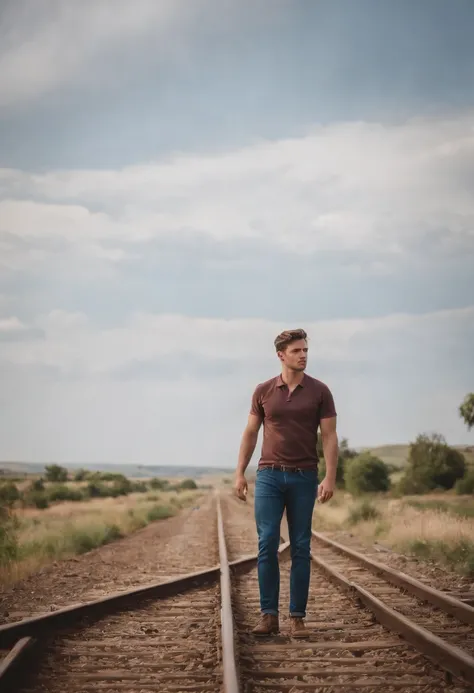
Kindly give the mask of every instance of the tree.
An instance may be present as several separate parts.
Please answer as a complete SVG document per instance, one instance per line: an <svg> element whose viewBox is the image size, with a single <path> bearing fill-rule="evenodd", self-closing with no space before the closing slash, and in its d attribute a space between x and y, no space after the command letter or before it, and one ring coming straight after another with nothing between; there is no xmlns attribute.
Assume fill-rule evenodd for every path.
<svg viewBox="0 0 474 693"><path fill-rule="evenodd" d="M349 492L355 495L372 492L384 492L389 490L390 486L390 480L388 467L382 460L367 451L354 458L348 466L345 475L345 485Z"/></svg>
<svg viewBox="0 0 474 693"><path fill-rule="evenodd" d="M56 482L63 482L67 481L68 475L67 469L56 464L50 465L45 465L45 476L47 481Z"/></svg>
<svg viewBox="0 0 474 693"><path fill-rule="evenodd" d="M339 443L338 465L336 471L336 486L339 488L344 488L344 476L348 461L356 457L357 455L356 451L350 448L348 442L348 438L342 438ZM324 454L321 437L318 437L317 448L318 456L320 460L319 467L319 479L322 480L326 473L326 467L324 458Z"/></svg>
<svg viewBox="0 0 474 693"><path fill-rule="evenodd" d="M179 488L183 490L194 490L198 488L197 484L196 483L193 479L185 479L180 483Z"/></svg>
<svg viewBox="0 0 474 693"><path fill-rule="evenodd" d="M401 487L406 493L410 489L416 493L432 490L438 488L450 489L455 485L456 481L464 476L466 469L465 457L457 450L448 446L442 435L434 433L430 436L423 434L418 436L415 442L410 445L408 467Z"/></svg>
<svg viewBox="0 0 474 693"><path fill-rule="evenodd" d="M459 413L461 417L464 421L469 431L474 425L474 393L468 393L459 408Z"/></svg>

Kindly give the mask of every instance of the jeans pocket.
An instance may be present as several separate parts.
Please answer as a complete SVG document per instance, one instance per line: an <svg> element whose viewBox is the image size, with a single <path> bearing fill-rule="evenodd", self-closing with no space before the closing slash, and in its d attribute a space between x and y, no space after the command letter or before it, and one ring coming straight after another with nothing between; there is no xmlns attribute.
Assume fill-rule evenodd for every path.
<svg viewBox="0 0 474 693"><path fill-rule="evenodd" d="M308 470L299 470L299 473L302 478L306 480L315 483L319 482L318 481L318 474L317 470L314 470L310 469Z"/></svg>

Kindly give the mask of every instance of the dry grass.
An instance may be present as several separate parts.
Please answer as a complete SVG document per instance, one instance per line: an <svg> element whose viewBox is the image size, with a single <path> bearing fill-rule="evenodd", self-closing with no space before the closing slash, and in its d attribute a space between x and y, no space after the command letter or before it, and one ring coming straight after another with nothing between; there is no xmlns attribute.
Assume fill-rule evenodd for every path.
<svg viewBox="0 0 474 693"><path fill-rule="evenodd" d="M127 535L156 520L172 516L181 508L186 506L198 498L201 492L191 491L176 492L151 492L147 494L140 493L114 498L104 498L92 499L86 503L64 502L42 510L31 508L15 511L15 524L16 548L14 557L2 561L0 568L0 584L10 583L36 571L51 562L83 553Z"/></svg>
<svg viewBox="0 0 474 693"><path fill-rule="evenodd" d="M401 552L415 555L426 560L433 560L449 566L461 574L474 576L474 517L470 516L471 499L455 499L446 495L441 505L438 497L424 499L424 503L418 498L388 499L374 496L370 500L356 501L346 494L341 498L334 498L336 504L318 505L314 518L314 528L321 530L332 530L350 527L352 532L362 539L368 541L377 540ZM371 519L363 519L371 515L375 516ZM419 503L415 508L411 503Z"/></svg>

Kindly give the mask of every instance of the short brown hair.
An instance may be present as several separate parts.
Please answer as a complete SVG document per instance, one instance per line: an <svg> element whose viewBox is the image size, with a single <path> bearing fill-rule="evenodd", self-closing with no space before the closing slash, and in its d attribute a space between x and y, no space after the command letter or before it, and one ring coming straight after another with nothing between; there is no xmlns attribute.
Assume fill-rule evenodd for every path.
<svg viewBox="0 0 474 693"><path fill-rule="evenodd" d="M287 330L278 335L274 341L276 351L284 351L292 342L303 339L307 340L307 333L302 329L295 329L293 330Z"/></svg>

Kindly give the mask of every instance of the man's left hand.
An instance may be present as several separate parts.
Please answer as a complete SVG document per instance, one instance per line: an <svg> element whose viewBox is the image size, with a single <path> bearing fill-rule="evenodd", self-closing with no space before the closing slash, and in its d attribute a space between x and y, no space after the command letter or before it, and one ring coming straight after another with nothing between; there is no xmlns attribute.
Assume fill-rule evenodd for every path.
<svg viewBox="0 0 474 693"><path fill-rule="evenodd" d="M326 478L321 481L318 487L318 502L323 503L331 499L334 493L335 487L335 483Z"/></svg>

